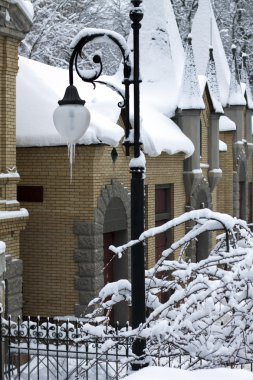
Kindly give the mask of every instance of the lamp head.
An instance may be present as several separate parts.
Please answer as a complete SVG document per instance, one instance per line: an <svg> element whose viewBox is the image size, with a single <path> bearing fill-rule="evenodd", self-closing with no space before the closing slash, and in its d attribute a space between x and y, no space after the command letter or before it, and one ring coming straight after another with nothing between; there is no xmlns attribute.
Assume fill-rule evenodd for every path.
<svg viewBox="0 0 253 380"><path fill-rule="evenodd" d="M63 99L58 102L59 106L54 112L53 117L54 122L55 126L58 132L67 143L76 143L84 134L88 128L90 121L90 113L88 109L84 106L85 101L80 98L77 90L75 86L69 85L67 88Z"/></svg>

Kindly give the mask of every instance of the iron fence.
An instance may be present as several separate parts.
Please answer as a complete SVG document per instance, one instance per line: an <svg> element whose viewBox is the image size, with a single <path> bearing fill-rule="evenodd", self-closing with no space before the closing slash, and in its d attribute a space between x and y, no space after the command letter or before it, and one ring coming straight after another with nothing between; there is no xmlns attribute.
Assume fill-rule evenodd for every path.
<svg viewBox="0 0 253 380"><path fill-rule="evenodd" d="M28 319L22 322L20 318L14 323L10 317L6 320L0 316L0 380L7 380L15 379L30 380L70 380L74 379L97 380L116 380L124 377L131 372L131 363L134 359L131 348L134 338L120 335L118 326L114 327L86 324L77 319L73 321L41 321L39 318L35 321ZM171 367L183 368L186 362L191 363L192 359L183 351L168 346L149 356L150 365L165 365ZM253 372L253 362L239 366L245 367ZM152 342L149 342L149 352L152 353ZM128 331L130 326L126 325L123 331Z"/></svg>

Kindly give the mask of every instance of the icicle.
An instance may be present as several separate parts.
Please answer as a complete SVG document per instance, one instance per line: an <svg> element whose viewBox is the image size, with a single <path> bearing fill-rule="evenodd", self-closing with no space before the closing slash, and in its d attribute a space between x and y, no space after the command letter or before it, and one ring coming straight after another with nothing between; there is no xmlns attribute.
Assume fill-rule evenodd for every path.
<svg viewBox="0 0 253 380"><path fill-rule="evenodd" d="M75 143L68 143L68 156L69 160L70 174L70 184L72 181L73 166L75 159Z"/></svg>

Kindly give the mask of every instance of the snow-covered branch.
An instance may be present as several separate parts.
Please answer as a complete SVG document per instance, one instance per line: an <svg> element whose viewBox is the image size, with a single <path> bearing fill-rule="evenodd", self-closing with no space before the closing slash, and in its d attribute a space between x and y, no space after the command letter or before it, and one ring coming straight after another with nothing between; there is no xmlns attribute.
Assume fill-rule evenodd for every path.
<svg viewBox="0 0 253 380"><path fill-rule="evenodd" d="M180 350L190 356L191 361L186 360L185 369L191 366L200 367L199 357L203 360L202 365L214 366L229 363L244 362L249 360L253 353L253 236L245 222L225 214L216 213L206 209L189 212L162 225L144 232L137 241L132 241L120 247L112 247L113 252L120 257L127 249L135 244L142 244L148 239L171 228L190 221L195 221L195 226L185 236L165 250L155 266L146 271L146 306L150 313L145 323L135 330L121 333L133 338L137 336L147 339L147 353L154 355L160 350ZM181 247L198 238L203 232L222 229L226 232L217 237L218 242L206 255L206 259L196 263L190 262L181 254L179 260L170 260L171 254ZM98 305L90 316L94 317L103 311L109 312L117 303L122 301L131 302L131 285L126 279L118 282L108 284L101 290L98 297L91 302L92 306Z"/></svg>

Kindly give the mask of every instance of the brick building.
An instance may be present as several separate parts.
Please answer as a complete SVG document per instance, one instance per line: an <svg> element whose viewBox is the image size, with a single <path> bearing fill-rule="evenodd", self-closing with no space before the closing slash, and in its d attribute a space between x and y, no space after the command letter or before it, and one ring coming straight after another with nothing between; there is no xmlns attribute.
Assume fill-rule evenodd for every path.
<svg viewBox="0 0 253 380"><path fill-rule="evenodd" d="M20 178L16 168L16 76L18 69L18 47L25 34L30 30L32 23L28 10L24 7L22 2L15 3L8 0L1 0L0 3L0 127L0 223L0 240L6 244L5 259L1 253L0 265L1 293L1 300L5 307L6 313L10 313L15 316L22 313L22 262L20 259L20 231L24 230L28 214L25 209L21 209L16 196L16 188ZM6 264L6 271L3 270Z"/></svg>

